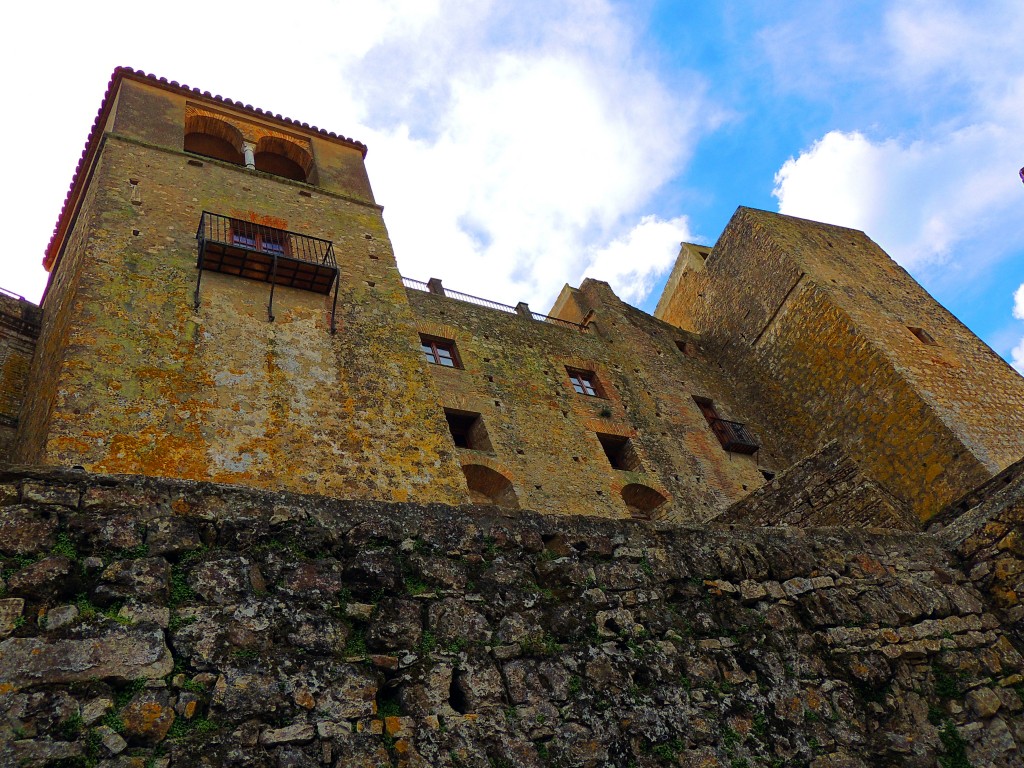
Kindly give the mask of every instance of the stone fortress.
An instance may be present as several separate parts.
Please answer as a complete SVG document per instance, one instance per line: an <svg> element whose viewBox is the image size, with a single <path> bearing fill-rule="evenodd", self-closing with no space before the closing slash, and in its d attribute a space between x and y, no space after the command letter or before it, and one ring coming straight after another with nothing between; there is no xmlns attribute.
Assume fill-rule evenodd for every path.
<svg viewBox="0 0 1024 768"><path fill-rule="evenodd" d="M29 765L508 766L1019 766L1024 738L1024 531L1024 381L861 232L740 207L713 247L685 243L653 317L624 303L599 279L564 288L548 314L463 294L434 278L425 282L401 276L357 141L131 69L115 70L43 261L51 276L41 307L6 294L0 301L0 539L0 763Z"/></svg>

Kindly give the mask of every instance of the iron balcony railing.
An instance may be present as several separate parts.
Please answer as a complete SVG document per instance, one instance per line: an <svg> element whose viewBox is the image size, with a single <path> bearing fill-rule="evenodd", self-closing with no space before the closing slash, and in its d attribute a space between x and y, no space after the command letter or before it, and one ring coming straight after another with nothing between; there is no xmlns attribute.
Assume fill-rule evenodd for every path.
<svg viewBox="0 0 1024 768"><path fill-rule="evenodd" d="M709 418L708 420L715 434L726 451L744 454L753 454L759 449L759 445L746 428L744 424L719 418Z"/></svg>
<svg viewBox="0 0 1024 768"><path fill-rule="evenodd" d="M302 262L334 268L337 266L332 241L271 227L242 219L204 211L202 215L197 233L198 241L269 255L275 255Z"/></svg>
<svg viewBox="0 0 1024 768"><path fill-rule="evenodd" d="M199 271L194 298L194 306L198 310L203 270L207 270L270 283L268 319L274 321L273 306L274 286L281 285L326 295L334 288L334 303L330 315L330 332L335 333L335 313L339 287L338 270L331 241L204 210L197 231L198 252L197 265Z"/></svg>

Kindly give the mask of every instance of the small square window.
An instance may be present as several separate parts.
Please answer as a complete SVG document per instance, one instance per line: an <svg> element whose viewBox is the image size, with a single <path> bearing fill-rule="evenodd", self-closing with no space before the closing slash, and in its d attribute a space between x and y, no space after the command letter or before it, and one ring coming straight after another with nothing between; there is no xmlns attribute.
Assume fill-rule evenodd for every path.
<svg viewBox="0 0 1024 768"><path fill-rule="evenodd" d="M456 352L454 342L450 340L432 338L421 335L421 350L427 362L433 364L451 368L462 368Z"/></svg>
<svg viewBox="0 0 1024 768"><path fill-rule="evenodd" d="M698 357L698 349L696 344L692 341L680 340L676 340L675 343L679 350L684 356L694 358Z"/></svg>
<svg viewBox="0 0 1024 768"><path fill-rule="evenodd" d="M927 330L919 327L908 327L908 330L922 343L928 345L937 345L937 343Z"/></svg>
<svg viewBox="0 0 1024 768"><path fill-rule="evenodd" d="M469 412L451 409L445 409L445 415L453 441L457 447L489 452L494 451L480 413Z"/></svg>
<svg viewBox="0 0 1024 768"><path fill-rule="evenodd" d="M595 375L593 372L567 368L567 372L571 383L575 391L579 394L591 397L599 397L603 396Z"/></svg>
<svg viewBox="0 0 1024 768"><path fill-rule="evenodd" d="M612 467L619 470L632 471L641 471L641 465L632 441L628 437L597 433L598 439Z"/></svg>

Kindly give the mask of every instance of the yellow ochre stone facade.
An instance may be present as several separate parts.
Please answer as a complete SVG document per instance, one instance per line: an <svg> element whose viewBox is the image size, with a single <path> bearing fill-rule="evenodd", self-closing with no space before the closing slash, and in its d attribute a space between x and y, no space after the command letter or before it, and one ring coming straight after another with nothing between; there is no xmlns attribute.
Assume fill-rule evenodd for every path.
<svg viewBox="0 0 1024 768"><path fill-rule="evenodd" d="M353 499L492 504L555 513L705 522L764 485L769 478L835 440L871 480L923 519L1024 455L1024 382L860 232L741 208L715 247L685 245L654 318L624 303L600 280L564 288L550 314L564 323L462 300L439 285L404 284L363 164L365 148L358 142L123 68L115 72L46 258L51 277L11 458L19 463L80 466L88 470L205 480ZM204 211L262 227L261 242L287 231L333 243L338 296L276 284L269 319L270 281L197 268L197 228ZM251 247L276 264L295 254L252 239ZM587 379L583 393L570 377ZM192 299L201 272L198 308ZM924 329L927 345L909 329Z"/></svg>
<svg viewBox="0 0 1024 768"><path fill-rule="evenodd" d="M935 300L863 232L740 207L709 254L703 247L685 247L654 316L697 333L719 351L718 360L735 374L755 369L763 400L778 435L788 443L810 447L836 438L868 474L925 519L972 487L1018 460L1024 452L1024 379Z"/></svg>

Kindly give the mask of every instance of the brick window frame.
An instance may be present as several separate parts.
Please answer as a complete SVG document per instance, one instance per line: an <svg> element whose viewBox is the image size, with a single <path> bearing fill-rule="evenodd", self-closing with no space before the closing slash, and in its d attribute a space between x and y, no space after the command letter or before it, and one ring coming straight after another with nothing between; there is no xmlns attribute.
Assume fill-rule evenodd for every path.
<svg viewBox="0 0 1024 768"><path fill-rule="evenodd" d="M577 368L566 366L566 370L571 386L576 393L587 397L605 398L605 393L595 373L595 372Z"/></svg>
<svg viewBox="0 0 1024 768"><path fill-rule="evenodd" d="M230 240L233 245L271 255L284 256L290 256L289 236L286 231L233 218L230 222Z"/></svg>
<svg viewBox="0 0 1024 768"><path fill-rule="evenodd" d="M459 369L463 368L462 364L457 351L455 342L452 340L420 334L420 347L421 353L427 363L447 368Z"/></svg>

